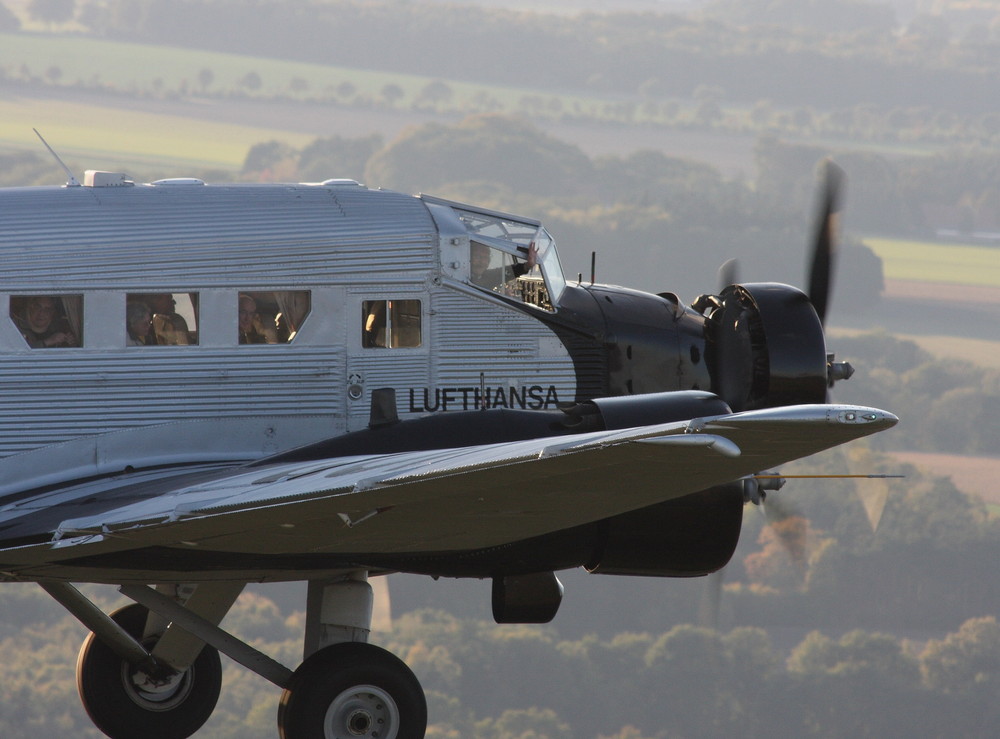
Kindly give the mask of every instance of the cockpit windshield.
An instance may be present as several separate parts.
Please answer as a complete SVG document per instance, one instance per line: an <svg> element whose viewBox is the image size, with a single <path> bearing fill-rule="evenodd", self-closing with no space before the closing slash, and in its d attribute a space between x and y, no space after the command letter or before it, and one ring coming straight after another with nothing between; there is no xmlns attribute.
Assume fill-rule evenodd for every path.
<svg viewBox="0 0 1000 739"><path fill-rule="evenodd" d="M469 283L514 298L546 310L553 311L566 284L553 240L544 228L536 222L518 220L506 215L455 208L456 213L470 234Z"/></svg>

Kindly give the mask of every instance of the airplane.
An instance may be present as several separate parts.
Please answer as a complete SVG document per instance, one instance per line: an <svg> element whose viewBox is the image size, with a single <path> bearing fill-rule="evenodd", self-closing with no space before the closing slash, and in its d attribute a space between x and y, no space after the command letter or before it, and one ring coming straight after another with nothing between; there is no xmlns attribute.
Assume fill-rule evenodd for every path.
<svg viewBox="0 0 1000 739"><path fill-rule="evenodd" d="M827 352L824 334L840 176L830 164L818 220L809 293L778 283L730 284L687 305L673 293L654 294L564 276L554 240L539 220L438 198L369 188L350 179L298 184L211 184L189 177L135 184L122 173L91 170L62 186L0 188L0 352L3 356L3 402L0 408L0 582L36 582L89 629L76 666L80 698L93 723L109 737L187 738L209 719L221 691L221 652L283 689L277 721L282 738L422 737L427 725L426 699L417 678L399 658L369 642L373 597L369 578L396 572L492 580L492 610L498 623L547 622L555 616L564 592L555 572L580 567L601 574L691 578L717 571L730 559L739 536L745 501L760 502L765 486L755 476L786 462L890 428L898 419L886 410L827 402L828 389L852 370ZM218 626L247 583L308 581L303 662L293 671ZM75 587L80 583L113 584L134 603L108 615Z"/></svg>

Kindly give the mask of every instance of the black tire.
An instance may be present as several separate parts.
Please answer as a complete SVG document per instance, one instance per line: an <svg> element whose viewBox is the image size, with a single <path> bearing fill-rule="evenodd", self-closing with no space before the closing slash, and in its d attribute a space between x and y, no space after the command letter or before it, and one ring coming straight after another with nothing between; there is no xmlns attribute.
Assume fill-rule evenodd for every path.
<svg viewBox="0 0 1000 739"><path fill-rule="evenodd" d="M295 672L281 699L277 716L281 739L334 739L364 737L383 739L423 739L426 730L427 708L423 690L411 670L399 659L384 649L365 643L350 642L331 645L318 651L305 660Z"/></svg>
<svg viewBox="0 0 1000 739"><path fill-rule="evenodd" d="M145 739L184 739L195 733L212 714L221 691L222 668L217 650L207 645L202 650L195 662L183 675L173 689L159 694L144 691L132 683L131 675L136 671L92 633L84 640L77 662L77 685L84 707L94 724L112 739L129 739L140 735ZM141 638L148 610L139 604L132 604L115 612L110 616L135 638Z"/></svg>

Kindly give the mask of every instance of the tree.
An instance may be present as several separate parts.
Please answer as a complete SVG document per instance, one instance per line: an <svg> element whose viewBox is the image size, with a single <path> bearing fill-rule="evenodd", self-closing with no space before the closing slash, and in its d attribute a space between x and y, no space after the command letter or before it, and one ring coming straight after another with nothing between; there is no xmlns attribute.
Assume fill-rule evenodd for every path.
<svg viewBox="0 0 1000 739"><path fill-rule="evenodd" d="M209 68L202 68L198 73L198 83L204 93L212 85L215 76L213 71Z"/></svg>
<svg viewBox="0 0 1000 739"><path fill-rule="evenodd" d="M287 144L276 140L272 140L252 146L245 159L242 171L244 175L255 173L265 173L274 168L278 163L292 158L295 154L294 149Z"/></svg>
<svg viewBox="0 0 1000 739"><path fill-rule="evenodd" d="M956 695L975 696L992 700L1000 689L1000 628L994 616L967 620L956 633L949 634L944 640L930 640L920 656L920 665L925 684L932 689Z"/></svg>
<svg viewBox="0 0 1000 739"><path fill-rule="evenodd" d="M433 80L423 87L417 97L417 102L422 104L425 103L433 107L447 102L452 98L453 94L452 88L446 83L440 80Z"/></svg>
<svg viewBox="0 0 1000 739"><path fill-rule="evenodd" d="M394 106L397 102L403 98L405 94L404 90L398 85L394 83L388 83L383 86L380 92L381 95L390 106Z"/></svg>
<svg viewBox="0 0 1000 739"><path fill-rule="evenodd" d="M371 157L382 148L382 138L376 134L365 138L349 139L337 136L316 139L305 147L299 154L298 163L299 176L305 181L320 181L332 178L351 178L360 180L364 178L366 165Z"/></svg>
<svg viewBox="0 0 1000 739"><path fill-rule="evenodd" d="M878 735L914 735L920 733L922 717L914 707L920 684L917 660L903 651L901 643L895 637L856 630L837 641L813 631L793 650L788 662L788 670L796 680L786 700L801 709L802 729L809 727L813 735L873 736Z"/></svg>
<svg viewBox="0 0 1000 739"><path fill-rule="evenodd" d="M519 192L550 196L554 193L576 193L589 184L592 173L592 164L578 147L563 143L521 121L493 114L472 115L453 127L435 123L406 131L369 160L365 175L368 183L413 191L471 182L505 185Z"/></svg>
<svg viewBox="0 0 1000 739"><path fill-rule="evenodd" d="M262 80L259 74L254 71L249 71L240 79L240 84L248 90L252 92L255 92L261 89L262 85Z"/></svg>

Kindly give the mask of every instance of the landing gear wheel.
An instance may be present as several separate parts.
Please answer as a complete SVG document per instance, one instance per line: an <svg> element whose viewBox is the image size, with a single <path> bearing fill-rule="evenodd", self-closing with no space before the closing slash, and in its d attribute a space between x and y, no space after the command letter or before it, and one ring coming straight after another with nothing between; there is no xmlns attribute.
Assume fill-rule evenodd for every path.
<svg viewBox="0 0 1000 739"><path fill-rule="evenodd" d="M426 730L427 708L422 688L410 669L394 655L378 647L364 643L351 642L331 645L314 653L297 669L282 696L278 714L279 733L282 739L422 739Z"/></svg>
<svg viewBox="0 0 1000 739"><path fill-rule="evenodd" d="M192 666L166 684L154 687L142 686L136 682L142 678L141 672L117 655L92 633L84 641L77 661L77 685L84 707L94 724L112 739L124 739L141 735L146 739L184 739L195 733L212 714L221 690L221 663L217 650L206 645ZM148 610L134 603L111 614L111 618L136 638L141 638Z"/></svg>

